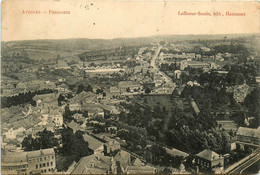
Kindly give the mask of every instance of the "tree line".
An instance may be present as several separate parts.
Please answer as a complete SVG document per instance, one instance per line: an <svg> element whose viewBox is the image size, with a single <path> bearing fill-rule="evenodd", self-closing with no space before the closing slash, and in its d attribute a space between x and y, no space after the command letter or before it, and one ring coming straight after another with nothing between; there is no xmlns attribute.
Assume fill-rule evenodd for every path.
<svg viewBox="0 0 260 175"><path fill-rule="evenodd" d="M36 105L36 103L33 99L33 98L35 95L39 95L51 93L55 92L54 90L48 89L44 89L42 90L38 90L33 92L29 91L25 93L20 93L17 95L9 97L5 97L5 96L1 98L1 108L9 107L14 106L20 105L22 104L29 103L34 106Z"/></svg>

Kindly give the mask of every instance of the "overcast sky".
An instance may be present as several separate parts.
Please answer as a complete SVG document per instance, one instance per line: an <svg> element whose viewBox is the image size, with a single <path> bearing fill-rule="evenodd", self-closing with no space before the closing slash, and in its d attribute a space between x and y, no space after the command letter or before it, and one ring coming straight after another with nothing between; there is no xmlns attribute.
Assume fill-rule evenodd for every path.
<svg viewBox="0 0 260 175"><path fill-rule="evenodd" d="M164 2L160 1L154 2L149 2L145 1L141 2L123 2L117 1L111 2L99 1L90 3L90 1L73 1L57 0L53 1L45 0L40 1L18 0L8 0L2 3L2 41L19 40L44 39L88 38L99 38L106 39L126 37L135 37L170 34L212 34L251 33L259 33L260 28L259 23L259 11L260 7L258 3L254 2L198 2L194 3L188 2ZM210 12L212 16L194 16L178 15L178 11L199 12ZM246 13L246 16L213 16L217 10L223 14L227 12ZM58 11L70 11L70 15L56 15L48 14L49 10ZM22 13L23 10L27 11L36 10L41 11L41 14L33 14L27 15ZM43 12L47 12L45 15Z"/></svg>

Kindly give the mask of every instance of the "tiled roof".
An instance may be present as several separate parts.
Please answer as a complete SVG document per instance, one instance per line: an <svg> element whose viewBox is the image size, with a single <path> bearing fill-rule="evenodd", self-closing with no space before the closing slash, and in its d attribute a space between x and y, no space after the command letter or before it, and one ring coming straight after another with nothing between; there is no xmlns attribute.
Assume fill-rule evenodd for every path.
<svg viewBox="0 0 260 175"><path fill-rule="evenodd" d="M119 88L120 87L125 86L129 86L133 85L136 86L140 86L140 84L135 82L129 81L122 81L118 83Z"/></svg>
<svg viewBox="0 0 260 175"><path fill-rule="evenodd" d="M40 150L36 150L38 151L32 151L28 152L28 158L32 158L41 156L41 154Z"/></svg>
<svg viewBox="0 0 260 175"><path fill-rule="evenodd" d="M130 174L154 174L156 168L146 165L147 166L129 166L127 169L127 173Z"/></svg>
<svg viewBox="0 0 260 175"><path fill-rule="evenodd" d="M1 162L6 163L12 163L23 162L27 162L27 153L25 152L16 152L12 153L7 153L6 155L2 156L1 157Z"/></svg>
<svg viewBox="0 0 260 175"><path fill-rule="evenodd" d="M50 155L54 154L54 149L52 148L48 148L50 149L43 149L41 150L43 155Z"/></svg>
<svg viewBox="0 0 260 175"><path fill-rule="evenodd" d="M100 141L86 134L83 135L84 140L88 142L89 148L94 151L95 150L103 145L104 144Z"/></svg>
<svg viewBox="0 0 260 175"><path fill-rule="evenodd" d="M72 121L68 124L66 125L70 128L74 131L74 130L78 130L82 129L81 126L76 123L77 122Z"/></svg>
<svg viewBox="0 0 260 175"><path fill-rule="evenodd" d="M215 152L208 149L205 149L205 150L195 155L206 160L213 161L211 160L219 159L220 156L216 153Z"/></svg>
<svg viewBox="0 0 260 175"><path fill-rule="evenodd" d="M174 149L165 148L166 152L171 155L176 156L183 156L184 158L189 156L189 154L181 151L177 149L173 148Z"/></svg>
<svg viewBox="0 0 260 175"><path fill-rule="evenodd" d="M115 161L119 161L121 166L125 169L130 163L130 153L129 153L125 151L121 150L115 155L114 160Z"/></svg>
<svg viewBox="0 0 260 175"><path fill-rule="evenodd" d="M70 101L70 103L78 103L82 101L83 102L88 102L86 101L91 102L92 102L96 100L97 99L97 95L91 92L87 92L83 91L82 92L77 95L78 96L73 97Z"/></svg>
<svg viewBox="0 0 260 175"><path fill-rule="evenodd" d="M136 158L133 163L134 166L142 166L144 164L139 160L141 159Z"/></svg>
<svg viewBox="0 0 260 175"><path fill-rule="evenodd" d="M260 138L260 129L247 128L243 127L239 127L238 132L237 130L237 135L241 135L251 137Z"/></svg>
<svg viewBox="0 0 260 175"><path fill-rule="evenodd" d="M50 149L44 149L33 151L31 151L27 152L28 158L32 158L42 156L40 155L47 156L45 155L50 155L54 154L54 149L52 148L48 148Z"/></svg>
<svg viewBox="0 0 260 175"><path fill-rule="evenodd" d="M50 111L50 115L62 115L61 111L60 113L56 108L56 110L52 110Z"/></svg>
<svg viewBox="0 0 260 175"><path fill-rule="evenodd" d="M40 122L41 120L34 115L29 115L29 116L25 118L18 121L17 121L20 125L26 129L28 129L34 126Z"/></svg>
<svg viewBox="0 0 260 175"><path fill-rule="evenodd" d="M87 156L80 159L80 160L71 174L101 174L106 173L106 171L110 168L111 164L111 157L106 156L102 155L96 155L92 154L94 155Z"/></svg>
<svg viewBox="0 0 260 175"><path fill-rule="evenodd" d="M51 102L57 100L59 95L54 93L48 93L50 94L35 95L33 98L34 101L41 100L45 102Z"/></svg>

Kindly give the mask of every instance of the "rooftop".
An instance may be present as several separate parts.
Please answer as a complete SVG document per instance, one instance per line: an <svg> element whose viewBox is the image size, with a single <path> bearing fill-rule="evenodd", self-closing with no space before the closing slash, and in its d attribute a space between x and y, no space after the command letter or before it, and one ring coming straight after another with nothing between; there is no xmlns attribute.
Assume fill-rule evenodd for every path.
<svg viewBox="0 0 260 175"><path fill-rule="evenodd" d="M28 158L32 158L41 156L52 155L55 153L53 148L49 148L47 149L40 149L42 150L31 151L27 152Z"/></svg>
<svg viewBox="0 0 260 175"><path fill-rule="evenodd" d="M71 174L102 174L106 173L106 171L110 168L111 164L111 157L106 156L102 155L96 155L92 154L94 155L87 156L80 159L75 168L72 172Z"/></svg>
<svg viewBox="0 0 260 175"><path fill-rule="evenodd" d="M29 115L29 116L18 121L17 121L23 128L28 129L34 126L40 122L41 120L34 115Z"/></svg>
<svg viewBox="0 0 260 175"><path fill-rule="evenodd" d="M59 95L54 93L48 93L50 94L35 95L33 98L34 101L40 100L46 102L51 102L57 100Z"/></svg>
<svg viewBox="0 0 260 175"><path fill-rule="evenodd" d="M181 156L179 157L183 156L185 158L189 156L189 154L181 151L177 149L173 148L174 149L165 148L166 152L171 155L176 156Z"/></svg>
<svg viewBox="0 0 260 175"><path fill-rule="evenodd" d="M216 159L219 159L220 157L218 154L213 151L209 150L210 149L205 149L205 150L195 155L198 157L202 158L206 160L212 161Z"/></svg>
<svg viewBox="0 0 260 175"><path fill-rule="evenodd" d="M131 81L122 81L118 83L118 85L119 87L124 86L138 85L138 86L141 84Z"/></svg>
<svg viewBox="0 0 260 175"><path fill-rule="evenodd" d="M27 162L27 153L25 152L9 152L5 155L2 155L1 158L1 163L9 163L7 164L14 163L23 162Z"/></svg>
<svg viewBox="0 0 260 175"><path fill-rule="evenodd" d="M66 125L73 130L75 133L76 130L80 130L83 129L80 125L73 121L72 121L68 124Z"/></svg>
<svg viewBox="0 0 260 175"><path fill-rule="evenodd" d="M88 142L89 148L94 151L95 150L104 145L103 144L101 141L100 141L94 138L93 137L86 134L83 135L84 140Z"/></svg>
<svg viewBox="0 0 260 175"><path fill-rule="evenodd" d="M87 92L83 91L76 96L71 99L71 103L77 103L82 101L87 102L87 101L92 102L96 100L97 99L97 95L91 92Z"/></svg>
<svg viewBox="0 0 260 175"><path fill-rule="evenodd" d="M239 127L237 133L237 135L240 135L245 136L259 138L260 140L260 129L247 128L243 127Z"/></svg>

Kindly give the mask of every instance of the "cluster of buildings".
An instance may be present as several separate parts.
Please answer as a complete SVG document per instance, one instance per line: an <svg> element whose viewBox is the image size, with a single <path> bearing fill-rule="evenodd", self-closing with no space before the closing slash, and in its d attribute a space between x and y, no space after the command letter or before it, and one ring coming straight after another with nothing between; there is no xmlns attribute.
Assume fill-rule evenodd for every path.
<svg viewBox="0 0 260 175"><path fill-rule="evenodd" d="M92 154L92 155L81 158L78 163L75 163L71 165L71 166L66 173L67 174L116 174L120 173L129 174L155 174L156 170L156 168L148 165L144 165L138 158L133 159L129 153L125 151L121 150L114 156L107 156L100 154Z"/></svg>
<svg viewBox="0 0 260 175"><path fill-rule="evenodd" d="M3 114L1 138L2 138L1 147L6 150L13 151L21 151L21 143L23 139L27 136L31 134L35 138L37 133L45 129L52 132L62 127L63 123L63 115L64 109L62 106L58 106L58 98L59 94L55 93L48 93L50 94L35 95L32 99L36 102L36 106L27 105L25 108L19 107L13 107L9 109L7 108L1 109L2 114Z"/></svg>
<svg viewBox="0 0 260 175"><path fill-rule="evenodd" d="M64 174L115 174L119 173L130 174L155 174L156 168L152 166L146 164L134 156L130 153L121 148L122 141L118 138L119 139L112 139L108 136L102 135L97 136L92 134L84 134L83 136L84 140L88 142L88 146L92 153L91 155L83 157L77 162L72 163ZM81 127L74 122L71 122L66 126L70 128L75 132L82 129Z"/></svg>
<svg viewBox="0 0 260 175"><path fill-rule="evenodd" d="M55 132L63 126L72 129L73 133L80 131L84 132L83 138L87 142L92 154L81 158L78 162L73 162L64 174L117 174L121 173L128 174L154 174L157 172L156 168L143 162L135 155L121 148L123 141L119 139L115 139L105 136L99 136L95 135L91 132L86 132L87 123L102 123L91 120L96 118L103 119L108 115L113 114L118 115L123 109L113 103L120 103L125 96L132 97L133 95L148 94L172 94L175 88L175 83L167 80L166 75L152 66L150 62L152 54L150 53L156 48L149 49L145 47L139 50L135 61L138 63L134 68L124 67L121 70L122 65L91 66L79 63L76 68L96 73L101 73L108 76L112 73L122 71L129 75L126 80L117 82L107 88L104 93L97 93L82 91L80 94L72 93L72 97L61 105L57 103L60 94L66 94L70 92L69 87L62 79L60 82L42 81L38 80L19 82L15 85L11 83L4 84L4 89L5 95L47 89L57 90L58 92L33 96L33 100L36 102L36 106L27 105L25 108L12 107L9 109L1 109L2 125L1 141L2 155L1 163L3 174L32 174L43 173L47 174L56 172L56 163L54 148L25 152L21 149L21 143L25 137L30 134L35 138L37 133L45 129L54 133L56 138L61 137ZM174 71L173 75L178 79L187 67L194 68L201 68L204 70L215 69L218 67L214 62L209 63L201 61L201 55L193 53L171 54L165 54L161 53L159 57L159 63L163 63L169 61L175 61L181 69ZM260 129L254 129L239 127L232 121L221 120L217 121L218 129L223 129L236 132L236 143L243 145L251 145L259 147L260 143ZM198 172L211 170L216 173L222 173L224 166L224 157L209 149L205 149L194 156L193 166ZM245 84L232 87L229 91L233 93L234 99L239 103L243 102L249 90L249 86ZM164 148L170 156L188 158L189 154L176 149ZM77 112L72 116L73 120L65 123L63 117L66 104L70 111ZM191 107L194 114L199 115L200 108L194 99L190 99L187 105ZM56 69L72 69L66 62L62 60L58 60ZM195 81L189 81L186 85L193 86L201 86ZM81 113L87 111L87 117ZM112 126L111 126L111 130L118 130ZM230 55L225 55L225 57L230 57ZM218 58L223 55L217 55Z"/></svg>

